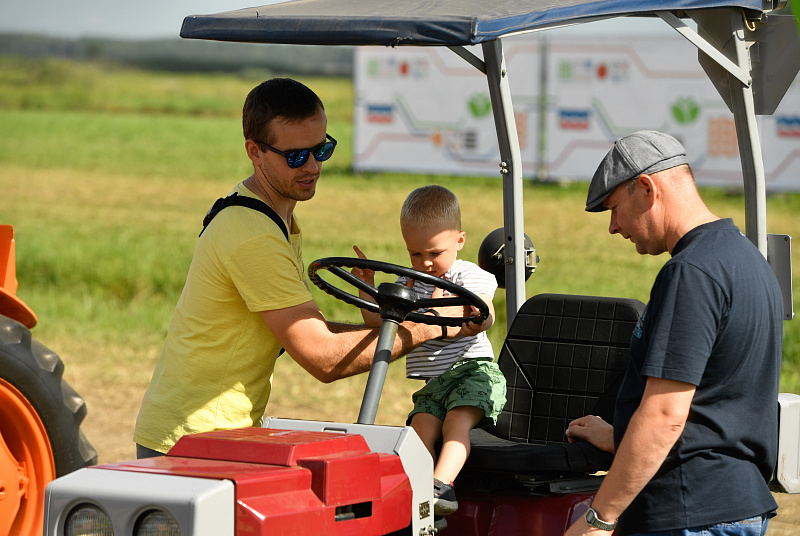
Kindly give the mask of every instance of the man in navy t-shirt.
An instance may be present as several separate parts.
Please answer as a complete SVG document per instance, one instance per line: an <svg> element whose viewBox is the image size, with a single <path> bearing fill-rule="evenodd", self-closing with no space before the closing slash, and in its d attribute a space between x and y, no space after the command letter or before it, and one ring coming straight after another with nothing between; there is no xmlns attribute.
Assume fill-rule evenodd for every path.
<svg viewBox="0 0 800 536"><path fill-rule="evenodd" d="M569 527L568 536L614 530L618 521L620 536L649 533L683 535L762 535L777 506L768 487L777 456L777 403L782 347L782 298L778 283L762 254L729 219L721 219L711 213L698 194L683 146L670 135L645 130L618 140L598 168L590 186L585 210L592 212L611 210L609 232L631 240L640 254L658 255L669 251L671 258L658 273L645 311L634 332L631 344L631 359L617 401L612 443L612 427L593 415L572 422L567 434L571 440L587 440L615 453L615 460L585 517Z"/></svg>

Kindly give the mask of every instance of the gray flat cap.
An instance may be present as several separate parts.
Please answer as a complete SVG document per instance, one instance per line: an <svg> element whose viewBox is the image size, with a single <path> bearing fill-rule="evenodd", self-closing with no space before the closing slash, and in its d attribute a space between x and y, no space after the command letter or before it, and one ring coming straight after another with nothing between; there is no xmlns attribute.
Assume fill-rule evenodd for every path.
<svg viewBox="0 0 800 536"><path fill-rule="evenodd" d="M589 188L585 210L589 212L600 212L608 209L602 204L617 186L642 174L650 174L688 163L685 147L672 136L656 131L639 131L617 140L612 148L607 154L595 172Z"/></svg>

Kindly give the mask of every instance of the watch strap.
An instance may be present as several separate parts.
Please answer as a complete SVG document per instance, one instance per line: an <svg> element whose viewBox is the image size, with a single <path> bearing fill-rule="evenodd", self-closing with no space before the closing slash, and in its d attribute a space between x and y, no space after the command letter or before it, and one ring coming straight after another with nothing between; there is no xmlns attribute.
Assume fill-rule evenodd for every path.
<svg viewBox="0 0 800 536"><path fill-rule="evenodd" d="M609 531L613 531L617 525L617 521L609 523L600 519L595 510L590 506L586 513L585 518L586 522L591 526L602 530Z"/></svg>

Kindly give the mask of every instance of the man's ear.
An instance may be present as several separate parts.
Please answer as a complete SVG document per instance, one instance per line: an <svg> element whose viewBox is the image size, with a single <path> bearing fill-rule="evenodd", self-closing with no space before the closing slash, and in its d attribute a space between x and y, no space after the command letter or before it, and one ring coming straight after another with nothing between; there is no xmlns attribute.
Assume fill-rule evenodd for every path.
<svg viewBox="0 0 800 536"><path fill-rule="evenodd" d="M659 192L659 186L658 181L655 180L654 176L647 174L640 174L637 180L637 185L651 206L655 203L656 197Z"/></svg>
<svg viewBox="0 0 800 536"><path fill-rule="evenodd" d="M245 147L248 157L254 164L260 161L261 155L260 147L252 139L247 139L245 142Z"/></svg>

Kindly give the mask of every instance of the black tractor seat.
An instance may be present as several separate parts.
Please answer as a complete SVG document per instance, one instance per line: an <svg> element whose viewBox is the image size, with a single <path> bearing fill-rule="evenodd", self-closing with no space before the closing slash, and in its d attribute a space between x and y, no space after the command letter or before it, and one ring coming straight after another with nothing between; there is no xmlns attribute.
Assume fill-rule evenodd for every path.
<svg viewBox="0 0 800 536"><path fill-rule="evenodd" d="M613 456L585 442L568 443L565 432L570 421L585 415L596 415L613 424L615 401L628 363L630 338L644 307L640 301L631 299L551 294L542 294L530 298L517 313L499 356L498 364L507 381L507 401L494 429L471 431L471 453L459 478L483 482L483 487L491 488L509 479L529 488L560 480L581 478L610 467Z"/></svg>

